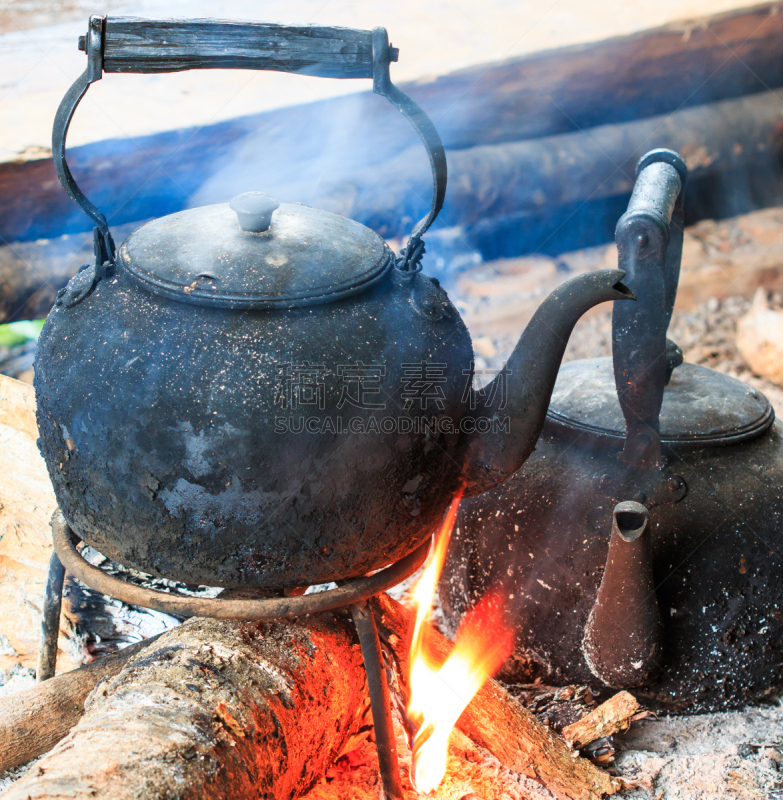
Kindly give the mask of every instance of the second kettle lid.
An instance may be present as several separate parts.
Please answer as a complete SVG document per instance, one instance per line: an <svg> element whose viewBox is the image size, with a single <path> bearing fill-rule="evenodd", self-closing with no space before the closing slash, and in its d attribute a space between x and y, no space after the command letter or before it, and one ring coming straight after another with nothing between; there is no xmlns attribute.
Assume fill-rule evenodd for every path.
<svg viewBox="0 0 783 800"><path fill-rule="evenodd" d="M131 234L120 249L120 261L125 270L151 292L189 303L239 309L291 308L320 304L359 293L384 278L394 261L394 255L379 235L356 221L332 213L298 204L279 204L271 197L255 192L241 195L229 203L184 210L149 222Z"/></svg>
<svg viewBox="0 0 783 800"><path fill-rule="evenodd" d="M661 441L665 442L699 446L736 443L761 435L774 421L774 411L769 401L760 391L734 378L702 366L684 363L675 369L664 392L660 418ZM596 358L569 362L562 365L550 403L548 418L555 423L585 432L616 438L625 438L625 420L619 403L611 358Z"/></svg>

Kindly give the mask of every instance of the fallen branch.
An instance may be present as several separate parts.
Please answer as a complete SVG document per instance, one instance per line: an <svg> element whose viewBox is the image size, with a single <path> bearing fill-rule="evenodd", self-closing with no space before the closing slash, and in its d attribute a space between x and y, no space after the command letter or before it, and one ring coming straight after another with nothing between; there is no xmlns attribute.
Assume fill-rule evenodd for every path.
<svg viewBox="0 0 783 800"><path fill-rule="evenodd" d="M367 708L366 678L351 618L326 614L304 620L246 623L193 619L168 632L125 664L117 676L99 685L86 701L86 714L67 737L2 795L3 800L89 796L94 800L215 798L241 800L252 797L285 800L301 795L323 775L350 736L362 726Z"/></svg>
<svg viewBox="0 0 783 800"><path fill-rule="evenodd" d="M594 709L576 722L564 728L562 732L563 738L579 750L599 739L610 736L628 727L633 719L637 717L641 710L638 702L629 692L622 691Z"/></svg>
<svg viewBox="0 0 783 800"><path fill-rule="evenodd" d="M593 800L616 793L618 786L609 775L578 755L555 733L526 710L495 681L489 680L465 709L456 726L477 744L489 751L505 766L539 782L561 800ZM407 676L408 638L413 619L412 613L383 593L374 602L380 637L391 647L399 663L401 676ZM427 645L431 654L442 663L454 646L444 637L433 630Z"/></svg>

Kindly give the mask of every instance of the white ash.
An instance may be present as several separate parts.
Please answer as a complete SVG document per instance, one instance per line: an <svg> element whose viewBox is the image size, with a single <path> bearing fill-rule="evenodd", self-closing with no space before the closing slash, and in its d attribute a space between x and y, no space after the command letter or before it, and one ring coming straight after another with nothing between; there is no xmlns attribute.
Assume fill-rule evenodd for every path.
<svg viewBox="0 0 783 800"><path fill-rule="evenodd" d="M22 765L6 771L0 771L0 793L14 784L18 780L34 765L44 756L41 756L24 765Z"/></svg>
<svg viewBox="0 0 783 800"><path fill-rule="evenodd" d="M778 705L687 717L667 717L660 719L646 719L634 724L626 734L616 737L622 751L616 761L617 769L625 778L639 780L643 787L622 795L627 800L700 800L706 798L717 800L777 800L783 788L783 706Z"/></svg>
<svg viewBox="0 0 783 800"><path fill-rule="evenodd" d="M26 689L35 684L35 670L31 668L18 665L14 665L9 671L0 671L0 698Z"/></svg>

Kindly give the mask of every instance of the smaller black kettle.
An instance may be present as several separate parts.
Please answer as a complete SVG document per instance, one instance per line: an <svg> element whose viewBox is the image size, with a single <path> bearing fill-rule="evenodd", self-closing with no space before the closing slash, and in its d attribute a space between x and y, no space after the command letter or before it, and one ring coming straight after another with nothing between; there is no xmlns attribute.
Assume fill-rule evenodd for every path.
<svg viewBox="0 0 783 800"><path fill-rule="evenodd" d="M770 403L758 390L716 371L683 362L681 350L665 337L676 295L683 238L683 187L687 172L683 160L672 151L656 150L642 157L627 213L619 221L616 233L620 264L639 302L615 305L613 313L613 357L575 361L562 366L536 450L520 471L503 485L463 503L439 590L446 618L454 628L467 608L490 587L504 586L516 628L516 649L504 668L507 679L563 684L573 682L631 688L653 706L689 712L736 707L765 697L783 685L783 445Z"/></svg>

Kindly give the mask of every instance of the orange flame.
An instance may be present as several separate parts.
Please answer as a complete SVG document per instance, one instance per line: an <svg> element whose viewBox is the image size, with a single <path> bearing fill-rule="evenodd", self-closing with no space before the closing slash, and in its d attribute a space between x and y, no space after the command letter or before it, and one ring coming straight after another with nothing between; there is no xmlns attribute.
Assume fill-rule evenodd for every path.
<svg viewBox="0 0 783 800"><path fill-rule="evenodd" d="M412 593L412 600L416 607L416 617L410 651L410 700L407 707L407 717L416 731L412 742L413 758L411 768L411 780L419 792L430 792L435 790L445 776L449 735L464 709L485 682L503 663L513 649L513 633L501 626L502 604L498 595L488 594L464 618L457 633L454 649L442 665L425 647L425 631L461 497L461 491L453 501L437 535L434 547L424 571Z"/></svg>

